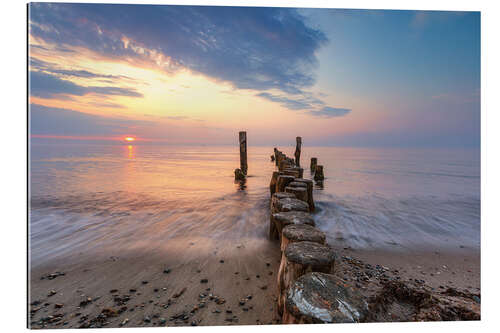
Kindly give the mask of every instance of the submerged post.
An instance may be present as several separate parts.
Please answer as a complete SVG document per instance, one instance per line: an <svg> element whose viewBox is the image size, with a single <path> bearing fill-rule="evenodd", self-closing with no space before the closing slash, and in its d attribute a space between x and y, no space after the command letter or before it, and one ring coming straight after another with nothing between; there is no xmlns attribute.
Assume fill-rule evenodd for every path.
<svg viewBox="0 0 500 333"><path fill-rule="evenodd" d="M295 162L296 166L300 167L300 160L301 148L302 140L301 142L301 137L296 137L296 143L295 158Z"/></svg>
<svg viewBox="0 0 500 333"><path fill-rule="evenodd" d="M240 154L240 168L243 174L247 175L248 166L247 163L247 143L246 132L244 131L240 131L239 134Z"/></svg>

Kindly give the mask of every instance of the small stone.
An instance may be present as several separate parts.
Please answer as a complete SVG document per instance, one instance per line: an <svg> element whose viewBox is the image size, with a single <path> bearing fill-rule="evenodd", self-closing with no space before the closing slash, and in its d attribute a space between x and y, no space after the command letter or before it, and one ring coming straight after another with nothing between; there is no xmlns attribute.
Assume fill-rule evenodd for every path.
<svg viewBox="0 0 500 333"><path fill-rule="evenodd" d="M265 290L267 289L267 285L263 285L265 286L261 286L260 289Z"/></svg>
<svg viewBox="0 0 500 333"><path fill-rule="evenodd" d="M164 269L163 273L165 274L169 274L171 271L171 269L167 268L168 269Z"/></svg>
<svg viewBox="0 0 500 333"><path fill-rule="evenodd" d="M150 317L146 316L144 318L144 322L148 322L147 323L151 322L151 321Z"/></svg>
<svg viewBox="0 0 500 333"><path fill-rule="evenodd" d="M129 320L130 319L126 318L120 323L120 326L123 326L127 324Z"/></svg>
<svg viewBox="0 0 500 333"><path fill-rule="evenodd" d="M202 279L201 278L200 283L208 283L208 279L204 278L205 279Z"/></svg>
<svg viewBox="0 0 500 333"><path fill-rule="evenodd" d="M64 305L60 303L56 303L54 306L54 308L59 309L57 308L62 308L63 306Z"/></svg>
<svg viewBox="0 0 500 333"><path fill-rule="evenodd" d="M142 281L142 283L143 285L148 284L148 281Z"/></svg>
<svg viewBox="0 0 500 333"><path fill-rule="evenodd" d="M53 296L54 295L58 293L54 290L50 290L52 291L49 291L48 296L49 297Z"/></svg>
<svg viewBox="0 0 500 333"><path fill-rule="evenodd" d="M223 261L222 259L218 262L223 263L224 263L224 259Z"/></svg>

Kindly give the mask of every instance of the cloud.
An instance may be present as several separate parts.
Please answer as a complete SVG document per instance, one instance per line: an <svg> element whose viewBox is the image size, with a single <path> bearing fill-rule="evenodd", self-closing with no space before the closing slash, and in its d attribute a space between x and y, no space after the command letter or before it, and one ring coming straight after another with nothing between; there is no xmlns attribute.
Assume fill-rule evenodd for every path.
<svg viewBox="0 0 500 333"><path fill-rule="evenodd" d="M310 94L306 94L299 97L289 97L282 95L275 95L265 92L255 95L268 100L274 102L278 103L287 108L291 110L306 110L308 114L318 117L323 117L328 118L345 116L352 111L350 109L342 108L336 108L327 106L323 106L324 102L316 98Z"/></svg>
<svg viewBox="0 0 500 333"><path fill-rule="evenodd" d="M132 88L110 87L84 86L79 85L67 80L60 79L57 76L37 71L30 71L29 81L30 87L30 95L45 98L53 98L59 95L70 95L81 96L92 93L103 95L114 95L134 97L143 97L143 95Z"/></svg>
<svg viewBox="0 0 500 333"><path fill-rule="evenodd" d="M315 107L319 105L325 104L320 100L311 96L312 95L306 96L305 95L299 96L289 97L282 95L275 95L265 92L256 94L256 96L266 99L270 101L278 103L287 108L291 110L300 110L309 109Z"/></svg>
<svg viewBox="0 0 500 333"><path fill-rule="evenodd" d="M94 78L115 79L123 79L134 80L129 77L122 75L111 75L94 73L87 70L80 70L70 69L72 70L58 68L56 64L51 63L38 59L34 57L30 57L30 67L32 70L34 69L52 74L74 77L94 79Z"/></svg>
<svg viewBox="0 0 500 333"><path fill-rule="evenodd" d="M290 94L300 94L304 88L311 87L315 82L313 71L317 64L316 52L328 41L324 33L307 25L303 17L294 8L215 7L193 6L145 6L127 5L31 3L30 8L30 34L45 41L65 48L84 47L107 57L123 59L140 59L169 72L185 68L231 84L236 88L262 91L274 89Z"/></svg>
<svg viewBox="0 0 500 333"><path fill-rule="evenodd" d="M336 117L341 117L346 115L351 112L351 109L343 108L337 108L325 106L321 109L316 111L309 111L310 114L314 116L321 117L329 118Z"/></svg>
<svg viewBox="0 0 500 333"><path fill-rule="evenodd" d="M149 122L144 121L130 120L122 118L114 118L98 116L67 109L48 107L36 104L30 104L30 134L35 135L77 136L108 136L113 133L120 134L124 133L133 126L148 124Z"/></svg>
<svg viewBox="0 0 500 333"><path fill-rule="evenodd" d="M83 47L109 58L148 64L169 73L185 68L223 82L228 82L236 89L249 89L258 91L257 96L279 104L291 110L309 110L311 115L325 117L341 116L342 111L332 108L335 112L323 107L325 103L306 90L315 84L315 70L318 63L316 52L329 41L324 33L308 25L305 19L296 9L289 8L175 6L68 4L32 3L30 7L30 34L50 44L65 48ZM43 70L57 75L81 77L93 77L97 74L82 70L55 69L51 66L44 66ZM114 89L94 89L95 93L125 93Z"/></svg>

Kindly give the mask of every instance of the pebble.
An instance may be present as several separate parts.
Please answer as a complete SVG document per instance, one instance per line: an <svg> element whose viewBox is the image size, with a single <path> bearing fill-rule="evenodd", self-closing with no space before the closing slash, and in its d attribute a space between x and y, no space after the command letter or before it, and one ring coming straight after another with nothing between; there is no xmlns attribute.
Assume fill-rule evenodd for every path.
<svg viewBox="0 0 500 333"><path fill-rule="evenodd" d="M120 326L123 326L127 324L129 320L130 319L126 318L120 323Z"/></svg>
<svg viewBox="0 0 500 333"><path fill-rule="evenodd" d="M202 279L201 278L200 283L208 283L208 279L204 278L206 279Z"/></svg>
<svg viewBox="0 0 500 333"><path fill-rule="evenodd" d="M165 274L169 274L171 271L171 269L167 268L168 269L164 269L163 273Z"/></svg>

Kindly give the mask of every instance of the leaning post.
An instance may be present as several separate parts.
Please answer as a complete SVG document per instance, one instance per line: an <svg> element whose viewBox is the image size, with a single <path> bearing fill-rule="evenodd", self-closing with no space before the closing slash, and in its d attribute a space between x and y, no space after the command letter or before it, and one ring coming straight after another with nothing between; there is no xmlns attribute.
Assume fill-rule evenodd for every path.
<svg viewBox="0 0 500 333"><path fill-rule="evenodd" d="M300 167L300 162L301 146L302 142L301 137L296 137L296 143L295 158L295 163L297 167Z"/></svg>
<svg viewBox="0 0 500 333"><path fill-rule="evenodd" d="M247 143L246 132L244 131L240 131L239 134L240 154L240 168L244 175L247 175L248 166L247 163Z"/></svg>

